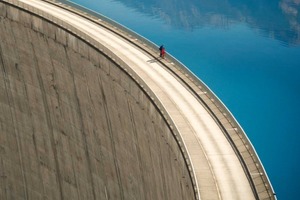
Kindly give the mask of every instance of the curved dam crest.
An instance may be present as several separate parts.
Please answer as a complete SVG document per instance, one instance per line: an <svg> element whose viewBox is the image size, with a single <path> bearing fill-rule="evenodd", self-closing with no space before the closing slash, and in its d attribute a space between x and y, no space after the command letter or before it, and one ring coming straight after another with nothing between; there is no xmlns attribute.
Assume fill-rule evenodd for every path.
<svg viewBox="0 0 300 200"><path fill-rule="evenodd" d="M275 199L271 186L254 149L229 113L220 112L213 95L208 96L181 74L186 74L175 67L170 57L163 61L157 60L151 48L142 45L138 48L132 44L118 31L104 31L86 14L71 12L72 8L65 9L57 4L49 4L44 1L0 1L0 110L0 199L237 199ZM197 96L203 94L203 98L199 100ZM59 16L65 16L61 21Z"/></svg>
<svg viewBox="0 0 300 200"><path fill-rule="evenodd" d="M1 199L38 199L44 197L52 199L174 199L184 196L192 199L194 195L190 178L183 159L168 127L152 103L139 87L129 76L124 73L110 60L89 47L79 40L75 46L86 48L81 52L69 46L68 47L23 23L5 17L1 22L1 94L1 114L1 135L1 146L5 156L1 163L3 172L6 177L1 188ZM1 4L1 12L13 17L17 14L24 20L29 19L36 20L27 13L21 12L14 8ZM48 30L52 30L71 40L75 36L69 35L58 28L46 23ZM96 54L99 60L93 63L85 52ZM173 191L170 185L176 185L179 190Z"/></svg>

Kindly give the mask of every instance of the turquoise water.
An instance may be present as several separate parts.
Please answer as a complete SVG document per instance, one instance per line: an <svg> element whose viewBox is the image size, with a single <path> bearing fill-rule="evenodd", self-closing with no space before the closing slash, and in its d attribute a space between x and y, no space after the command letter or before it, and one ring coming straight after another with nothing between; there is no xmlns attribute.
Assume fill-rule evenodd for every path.
<svg viewBox="0 0 300 200"><path fill-rule="evenodd" d="M158 45L164 44L167 51L183 63L202 80L207 84L229 109L244 129L255 148L268 174L277 195L278 199L291 200L299 199L297 192L300 187L300 174L298 169L300 162L300 132L298 126L300 119L300 108L299 104L300 92L300 0L211 0L118 0L74 0L72 1L100 13L114 20L140 34Z"/></svg>

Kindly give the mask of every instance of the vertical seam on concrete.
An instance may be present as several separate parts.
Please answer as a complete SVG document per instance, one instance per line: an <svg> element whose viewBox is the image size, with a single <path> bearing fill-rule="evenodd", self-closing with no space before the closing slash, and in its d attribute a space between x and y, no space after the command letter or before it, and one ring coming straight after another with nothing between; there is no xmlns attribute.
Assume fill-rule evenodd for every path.
<svg viewBox="0 0 300 200"><path fill-rule="evenodd" d="M182 183L183 184L181 179L180 183L181 197L183 200L184 198L184 193L183 187Z"/></svg>
<svg viewBox="0 0 300 200"><path fill-rule="evenodd" d="M166 194L167 191L166 186L165 174L163 162L162 157L162 155L161 150L162 152L161 145L162 145L160 139L160 137L156 137L156 141L158 144L159 152L159 156L160 164L159 164L161 171L162 175L161 175L163 183L163 191L164 199L167 199ZM154 132L156 132L156 130L154 127ZM160 133L159 134L160 136Z"/></svg>
<svg viewBox="0 0 300 200"><path fill-rule="evenodd" d="M43 189L43 195L45 198L45 188L44 181L42 177L41 169L40 168L40 163L38 166L38 175L41 181ZM33 142L34 144L35 154L36 152L37 162L39 157L36 141L35 135L33 132L32 136ZM32 131L34 132L36 131Z"/></svg>
<svg viewBox="0 0 300 200"><path fill-rule="evenodd" d="M74 90L74 94L76 98L76 102L78 105L78 99L76 89L74 77L74 73L73 73L69 59L69 55L68 54L65 45L64 47L65 52L67 59L66 58L67 62L67 65L72 76L72 79L74 87L73 90ZM77 189L76 189L78 197L79 199L80 195L79 186L76 174L78 173L75 173L74 163L73 156L71 156L72 162L72 166L75 179L75 181Z"/></svg>
<svg viewBox="0 0 300 200"><path fill-rule="evenodd" d="M75 178L76 189L77 193L77 197L79 198L80 197L79 184L78 186L77 174L75 170L75 168L73 156L71 156L72 164L73 174ZM71 146L70 143L69 145Z"/></svg>
<svg viewBox="0 0 300 200"><path fill-rule="evenodd" d="M6 200L8 199L7 187L7 183L6 182L8 181L5 181L7 177L5 175L4 162L2 158L2 157L1 155L1 159L0 161L1 161L0 165L1 163L1 168L3 171L3 176L2 174L0 175L4 177L0 177L1 178L5 179L2 182L1 180L2 184L4 182L5 189L4 193L5 193ZM0 61L2 65L1 65L2 67L1 68L3 72L5 72L4 59L1 57L3 56L2 51L1 42L0 45ZM2 75L5 76L5 74Z"/></svg>
<svg viewBox="0 0 300 200"><path fill-rule="evenodd" d="M50 132L49 137L50 135L50 140L53 153L55 162L56 174L57 181L59 189L59 191L61 199L65 199L63 198L63 194L61 182L61 174L59 166L58 156L57 155L57 151L55 147L55 143L54 134L53 128L51 120L49 107L47 101L46 94L43 82L39 68L38 63L37 56L34 47L33 43L32 45L33 54L34 60L34 64L36 71L36 75L38 79L39 84L42 96L43 102L44 107L46 112L45 113L48 127Z"/></svg>
<svg viewBox="0 0 300 200"><path fill-rule="evenodd" d="M111 141L112 148L114 161L115 167L115 169L117 173L117 177L120 190L121 198L121 200L124 200L124 193L122 185L122 183L119 166L116 154L115 144L113 134L111 121L109 113L108 104L107 100L106 99L104 88L101 77L99 79L100 89L101 87L101 92L103 99L103 101L104 109L107 121L108 130ZM97 75L100 76L100 74Z"/></svg>
<svg viewBox="0 0 300 200"><path fill-rule="evenodd" d="M84 144L85 152L87 158L87 162L89 173L89 177L91 181L92 187L93 198L96 199L95 187L93 179L92 171L91 166L91 161L88 149L87 140L86 136L84 132L84 128L82 112L81 110L80 103L78 95L76 88L74 76L73 72L71 68L71 65L69 61L68 55L66 49L64 47L66 55L68 64L67 64L69 69L72 76L73 83L75 87L74 88L74 92L76 99L77 109L79 113L80 119L80 123L82 136Z"/></svg>
<svg viewBox="0 0 300 200"><path fill-rule="evenodd" d="M90 176L90 177L92 184L92 188L94 199L96 199L95 188L92 172L91 163L91 157L90 155L88 146L87 141L87 137L85 133L84 134L85 130L83 133L83 134L85 146L85 152L87 157L88 163L88 168ZM78 103L80 116L82 122L83 128L84 129L85 129L84 127L82 114L80 104L79 105ZM90 97L90 95L89 86L87 84L87 92ZM76 93L76 97L78 97L77 95L77 91ZM79 103L79 101L77 102Z"/></svg>
<svg viewBox="0 0 300 200"><path fill-rule="evenodd" d="M148 146L149 152L149 156L151 159L152 165L151 163L151 168L152 172L156 173L155 172L153 165L154 161L155 163L154 158L152 154L151 146L149 144ZM158 190L159 187L156 186L156 183L158 182L154 181L156 192L157 192L156 196L157 200L159 195L160 196L161 193L159 193L163 190ZM152 133L146 135L146 136L149 142L150 140L153 141L153 140L148 136ZM147 133L149 133L148 131Z"/></svg>
<svg viewBox="0 0 300 200"><path fill-rule="evenodd" d="M5 175L5 171L4 160L1 154L0 156L1 156L0 159L1 163L0 163L1 165L0 166L2 170L2 172L0 171L1 174L0 175L1 176L0 179L4 179L3 180L3 181L1 180L0 183L4 183L0 185L2 185L5 186L1 188L4 188L4 193L6 198L4 199L8 200L7 183L7 181L6 181L8 177ZM3 56L2 51L1 42L0 44L0 62L1 66L0 66L3 72L6 70L4 70L5 68L4 63L4 59L1 57ZM3 78L5 75L6 74L3 74ZM6 12L6 8L5 11ZM6 15L6 13L4 14ZM1 19L0 21L1 23ZM0 134L2 134L1 132ZM0 152L1 153L1 150Z"/></svg>
<svg viewBox="0 0 300 200"><path fill-rule="evenodd" d="M5 200L9 200L7 190L7 182L6 184L7 180L6 182L7 176L5 174L4 169L5 171L4 166L4 161L1 157L0 162L0 166L3 171L3 174L0 174L1 177L0 178L4 180L2 181L1 179L0 184L1 182L0 186L5 186L0 188L4 188L4 191L3 191L6 198L5 199Z"/></svg>
<svg viewBox="0 0 300 200"><path fill-rule="evenodd" d="M107 192L107 188L108 184L107 177L105 173L104 163L102 161L104 157L103 154L101 147L100 149L101 163L103 167L104 172L104 176L105 188L104 187L105 191L104 189L106 199L108 200L109 198L109 193ZM98 71L97 76L97 80L100 86L101 79L100 81L99 73ZM99 139L100 141L99 140L100 144L100 148L101 146L101 139Z"/></svg>
<svg viewBox="0 0 300 200"><path fill-rule="evenodd" d="M36 142L35 132L35 128L33 123L33 117L32 110L30 108L29 104L30 100L28 94L28 90L26 84L24 76L21 71L20 73L20 76L22 80L24 85L25 93L28 104L28 108L30 116L30 120L32 127L32 138L34 146L34 148L36 155L36 160L39 164L39 155ZM40 167L40 163L38 166L38 176L42 184L43 192L43 196L45 196L45 187ZM32 67L31 65L30 67ZM19 54L18 55L19 57Z"/></svg>
<svg viewBox="0 0 300 200"><path fill-rule="evenodd" d="M28 199L27 184L26 176L25 174L23 161L22 157L22 153L20 139L19 131L17 129L17 125L15 125L14 114L12 113L14 113L12 108L14 103L13 104L13 99L12 94L10 94L12 99L10 101L9 98L9 91L11 92L10 86L10 82L7 74L5 70L4 60L3 58L2 47L0 43L0 54L2 65L3 66L2 69L4 77L4 81L6 94L8 101L10 109L11 120L15 127L14 128L14 132L16 137L18 153L20 162L23 182L24 185L25 199Z"/></svg>
<svg viewBox="0 0 300 200"><path fill-rule="evenodd" d="M148 191L145 188L145 182L142 168L140 147L138 146L139 142L137 134L137 130L135 122L133 113L131 104L128 97L127 93L125 92L126 99L127 101L127 105L129 110L130 118L133 130L134 137L135 137L137 142L135 146L138 156L138 165L140 170L142 182L142 188L143 190L141 195L143 195L145 200L145 191Z"/></svg>

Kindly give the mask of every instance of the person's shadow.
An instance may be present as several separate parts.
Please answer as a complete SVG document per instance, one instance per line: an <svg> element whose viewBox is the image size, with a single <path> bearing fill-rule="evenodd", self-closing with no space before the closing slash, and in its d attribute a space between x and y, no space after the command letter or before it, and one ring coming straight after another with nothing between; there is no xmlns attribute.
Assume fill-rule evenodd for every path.
<svg viewBox="0 0 300 200"><path fill-rule="evenodd" d="M154 57L156 58L146 61L149 63L154 63L158 61L161 57Z"/></svg>

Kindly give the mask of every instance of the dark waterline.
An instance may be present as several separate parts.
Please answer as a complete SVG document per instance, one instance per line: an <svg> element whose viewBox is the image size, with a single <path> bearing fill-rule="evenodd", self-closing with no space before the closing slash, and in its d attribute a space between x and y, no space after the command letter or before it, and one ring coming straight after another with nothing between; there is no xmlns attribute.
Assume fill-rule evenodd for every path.
<svg viewBox="0 0 300 200"><path fill-rule="evenodd" d="M169 52L184 64L211 88L230 110L246 132L263 163L279 199L293 200L298 198L297 192L300 187L300 174L298 168L300 161L300 148L298 144L300 137L298 126L300 119L300 108L299 104L300 90L300 0L273 0L269 1L259 0L225 0L186 0L182 1L160 0L117 0L74 0L72 1L100 13L120 23L152 41L158 45L164 44Z"/></svg>

